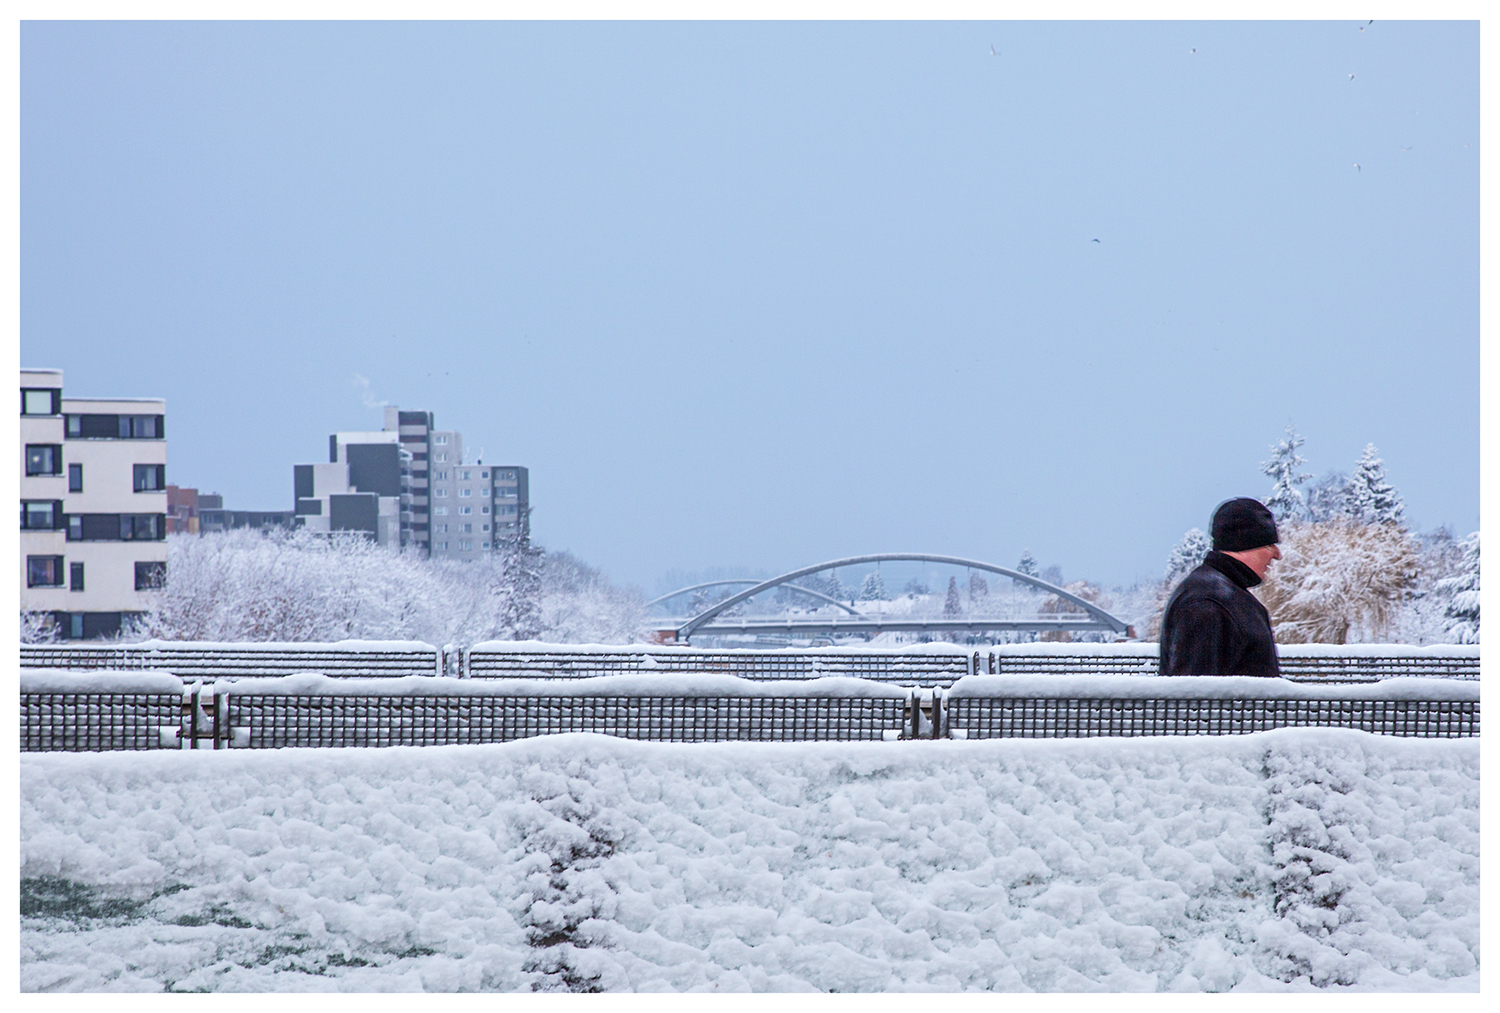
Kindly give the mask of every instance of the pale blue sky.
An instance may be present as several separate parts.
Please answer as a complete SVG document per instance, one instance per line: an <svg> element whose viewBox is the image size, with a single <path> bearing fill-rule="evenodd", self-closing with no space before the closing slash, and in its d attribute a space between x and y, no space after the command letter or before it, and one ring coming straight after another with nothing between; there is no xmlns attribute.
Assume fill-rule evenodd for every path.
<svg viewBox="0 0 1500 1013"><path fill-rule="evenodd" d="M1305 435L1309 470L1349 469L1373 441L1420 528L1479 526L1479 72L1477 24L1377 22L1361 33L1355 23L516 24L26 23L21 30L21 362L65 368L70 393L168 398L171 482L222 492L234 508L290 508L293 463L324 459L329 432L381 426L353 377L366 376L375 398L434 413L492 461L531 467L537 539L650 589L666 570L738 565L774 571L863 551L932 551L1014 565L1023 547L1073 577L1116 583L1158 574L1175 542L1225 497L1268 492L1258 466L1289 420Z"/></svg>

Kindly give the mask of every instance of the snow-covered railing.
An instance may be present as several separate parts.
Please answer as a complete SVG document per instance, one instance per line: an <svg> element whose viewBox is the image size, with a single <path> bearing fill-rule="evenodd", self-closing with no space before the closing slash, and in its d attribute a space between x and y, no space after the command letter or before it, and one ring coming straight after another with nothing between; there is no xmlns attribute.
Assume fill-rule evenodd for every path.
<svg viewBox="0 0 1500 1013"><path fill-rule="evenodd" d="M842 676L911 685L946 684L973 672L973 654L969 648L948 644L932 644L890 649L853 649L841 647L798 649L710 649L662 645L563 645L539 642L490 641L473 645L464 654L464 676L475 679L518 677L576 679L623 673L682 672L719 673L764 680L803 680L829 676Z"/></svg>
<svg viewBox="0 0 1500 1013"><path fill-rule="evenodd" d="M348 640L330 643L234 643L154 640L131 644L67 644L21 645L21 667L81 670L164 670L184 677L277 676L312 671L334 676L357 677L427 676L442 673L445 656L433 645L421 642Z"/></svg>
<svg viewBox="0 0 1500 1013"><path fill-rule="evenodd" d="M1049 676L969 676L945 690L896 686L878 681L831 677L808 680L757 681L709 673L632 674L572 680L458 680L437 677L333 678L312 673L285 677L185 682L165 672L21 671L21 741L23 750L88 750L251 747L433 745L500 742L546 734L585 732L672 742L860 740L915 738L1065 737L1240 734L1286 727L1339 727L1397 736L1464 737L1479 735L1479 685L1473 681L1404 678L1358 685L1306 685L1283 680L1227 677Z"/></svg>
<svg viewBox="0 0 1500 1013"><path fill-rule="evenodd" d="M1320 682L1369 682L1393 678L1431 677L1477 681L1480 672L1479 645L1438 645L1422 646L1379 644L1344 645L1303 644L1277 646L1281 675L1293 681ZM1153 643L1080 644L1074 643L1036 643L992 647L978 653L972 667L975 674L1057 675L1157 675L1160 645Z"/></svg>

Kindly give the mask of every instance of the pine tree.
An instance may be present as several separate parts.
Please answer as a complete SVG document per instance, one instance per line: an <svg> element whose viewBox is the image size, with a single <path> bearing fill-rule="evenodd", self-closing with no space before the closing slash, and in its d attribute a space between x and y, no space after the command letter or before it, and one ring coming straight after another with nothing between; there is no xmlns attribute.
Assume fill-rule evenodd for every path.
<svg viewBox="0 0 1500 1013"><path fill-rule="evenodd" d="M1314 524L1350 518L1349 495L1350 478L1346 473L1330 471L1308 488L1306 499L1306 519Z"/></svg>
<svg viewBox="0 0 1500 1013"><path fill-rule="evenodd" d="M969 597L971 602L977 602L987 598L989 594L987 579L979 573L970 571L969 580Z"/></svg>
<svg viewBox="0 0 1500 1013"><path fill-rule="evenodd" d="M1272 492L1264 503L1272 512L1278 523L1299 520L1306 514L1306 504L1303 493L1296 487L1314 477L1309 473L1300 473L1299 468L1307 462L1296 451L1305 441L1295 433L1293 425L1288 424L1284 438L1272 445L1272 458L1261 465L1263 473L1273 479Z"/></svg>
<svg viewBox="0 0 1500 1013"><path fill-rule="evenodd" d="M1480 643L1480 533L1476 531L1461 542L1463 554L1458 575L1438 581L1436 589L1450 598L1444 612L1444 628L1459 644Z"/></svg>
<svg viewBox="0 0 1500 1013"><path fill-rule="evenodd" d="M962 611L960 595L955 577L950 576L950 580L944 604L944 617L957 617Z"/></svg>
<svg viewBox="0 0 1500 1013"><path fill-rule="evenodd" d="M872 572L865 577L860 592L860 601L885 601L890 599L886 590L881 573L877 570Z"/></svg>
<svg viewBox="0 0 1500 1013"><path fill-rule="evenodd" d="M1186 532L1169 557L1163 579L1169 584L1174 584L1202 563L1204 557L1211 549L1211 542L1201 529L1195 527Z"/></svg>
<svg viewBox="0 0 1500 1013"><path fill-rule="evenodd" d="M1404 507L1400 494L1386 479L1382 460L1376 456L1376 447L1368 443L1350 481L1347 494L1349 515L1361 523L1401 523Z"/></svg>
<svg viewBox="0 0 1500 1013"><path fill-rule="evenodd" d="M1024 549L1016 568L1017 572L1033 577L1040 577L1040 572L1035 558L1029 549ZM1021 581L1012 581L1017 585L1032 591L1037 590L1034 585Z"/></svg>
<svg viewBox="0 0 1500 1013"><path fill-rule="evenodd" d="M903 588L903 594L909 595L913 597L917 597L924 596L930 593L930 589L917 578L913 577Z"/></svg>

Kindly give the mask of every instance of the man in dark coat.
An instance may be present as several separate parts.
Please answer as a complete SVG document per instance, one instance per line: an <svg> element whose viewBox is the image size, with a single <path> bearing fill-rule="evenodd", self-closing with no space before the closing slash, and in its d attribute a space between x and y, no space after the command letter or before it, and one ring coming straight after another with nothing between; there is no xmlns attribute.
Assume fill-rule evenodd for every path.
<svg viewBox="0 0 1500 1013"><path fill-rule="evenodd" d="M1272 560L1281 558L1275 521L1270 511L1255 499L1238 498L1219 505L1212 518L1212 551L1178 586L1167 605L1161 627L1160 672L1164 675L1237 675L1276 677L1280 675L1268 610L1247 590L1261 583Z"/></svg>

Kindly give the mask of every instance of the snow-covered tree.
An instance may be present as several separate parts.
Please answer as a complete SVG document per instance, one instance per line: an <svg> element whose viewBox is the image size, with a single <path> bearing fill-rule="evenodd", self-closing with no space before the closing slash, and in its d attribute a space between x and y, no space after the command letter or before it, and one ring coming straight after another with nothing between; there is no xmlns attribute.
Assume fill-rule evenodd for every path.
<svg viewBox="0 0 1500 1013"><path fill-rule="evenodd" d="M1402 603L1408 599L1419 572L1418 544L1397 524L1360 524L1348 518L1329 522L1288 525L1281 535L1282 559L1272 564L1258 594L1270 613L1278 643L1347 643L1352 634L1357 641L1382 642Z"/></svg>
<svg viewBox="0 0 1500 1013"><path fill-rule="evenodd" d="M945 617L956 617L962 613L962 608L960 595L955 576L951 575L945 599L943 612Z"/></svg>
<svg viewBox="0 0 1500 1013"><path fill-rule="evenodd" d="M1348 492L1350 480L1346 473L1331 470L1309 487L1306 496L1305 519L1310 522L1321 523L1351 517Z"/></svg>
<svg viewBox="0 0 1500 1013"><path fill-rule="evenodd" d="M1023 549L1020 559L1015 569L1020 573L1033 577L1040 577L1040 571L1037 561L1029 549ZM1021 581L1012 581L1018 586L1033 592L1037 590L1034 585Z"/></svg>
<svg viewBox="0 0 1500 1013"><path fill-rule="evenodd" d="M930 589L918 578L912 578L905 586L902 593L914 597L924 596L930 594Z"/></svg>
<svg viewBox="0 0 1500 1013"><path fill-rule="evenodd" d="M56 638L57 629L51 613L20 611L20 642L26 644L50 643Z"/></svg>
<svg viewBox="0 0 1500 1013"><path fill-rule="evenodd" d="M1461 542L1463 552L1459 572L1455 575L1437 582L1437 590L1448 598L1444 611L1444 630L1459 643L1480 643L1480 533L1476 530Z"/></svg>
<svg viewBox="0 0 1500 1013"><path fill-rule="evenodd" d="M1169 556L1163 578L1168 584L1173 586L1200 564L1211 549L1211 542L1207 535L1198 528L1194 527L1186 532L1181 540Z"/></svg>
<svg viewBox="0 0 1500 1013"><path fill-rule="evenodd" d="M1307 462L1296 451L1305 441L1295 433L1293 426L1289 424L1286 429L1285 436L1271 447L1273 457L1261 464L1262 472L1273 479L1272 492L1264 503L1272 512L1278 523L1303 519L1306 512L1306 504L1303 494L1297 487L1314 477L1307 473L1301 473L1300 468Z"/></svg>
<svg viewBox="0 0 1500 1013"><path fill-rule="evenodd" d="M1404 504L1398 491L1387 481L1382 460L1377 456L1374 444L1367 444L1347 487L1347 511L1350 517L1361 523L1402 523Z"/></svg>
<svg viewBox="0 0 1500 1013"><path fill-rule="evenodd" d="M867 574L863 581L859 598L863 601L885 601L891 599L885 587L881 573L877 570Z"/></svg>
<svg viewBox="0 0 1500 1013"><path fill-rule="evenodd" d="M989 597L989 588L987 580L983 575L977 572L971 571L969 577L969 598L971 602L981 602Z"/></svg>

